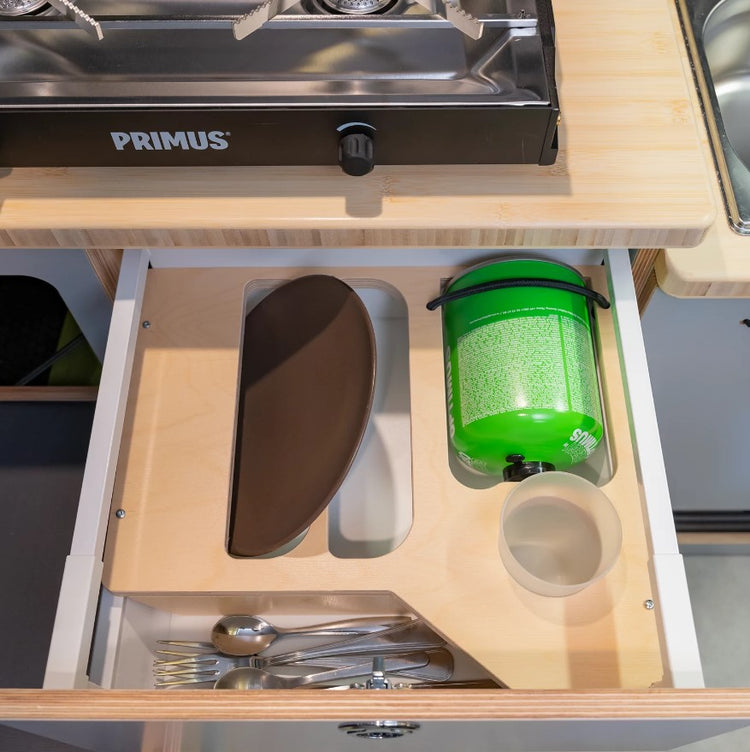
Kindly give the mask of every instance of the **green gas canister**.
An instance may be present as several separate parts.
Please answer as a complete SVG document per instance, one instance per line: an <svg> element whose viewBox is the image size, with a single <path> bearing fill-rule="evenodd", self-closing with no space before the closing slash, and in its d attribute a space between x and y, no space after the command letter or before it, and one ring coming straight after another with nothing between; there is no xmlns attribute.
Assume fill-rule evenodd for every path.
<svg viewBox="0 0 750 752"><path fill-rule="evenodd" d="M571 267L547 259L498 259L470 268L449 282L442 295L426 305L431 311L442 306L444 337L447 415L450 441L460 461L476 472L516 481L545 470L565 470L585 460L599 444L604 432L592 329L591 300L606 309L610 305L602 295L586 286L584 278Z"/></svg>

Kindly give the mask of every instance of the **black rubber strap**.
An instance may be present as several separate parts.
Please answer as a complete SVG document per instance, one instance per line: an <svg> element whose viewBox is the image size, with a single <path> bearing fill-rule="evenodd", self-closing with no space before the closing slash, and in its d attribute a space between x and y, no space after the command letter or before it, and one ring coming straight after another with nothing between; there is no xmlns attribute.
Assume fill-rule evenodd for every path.
<svg viewBox="0 0 750 752"><path fill-rule="evenodd" d="M604 309L610 308L610 303L603 295L589 288L571 283L556 280L536 278L519 278L490 281L446 293L428 302L426 306L428 310L434 310L446 303L476 294L495 290L519 287L536 287L558 289L582 295L592 300Z"/></svg>

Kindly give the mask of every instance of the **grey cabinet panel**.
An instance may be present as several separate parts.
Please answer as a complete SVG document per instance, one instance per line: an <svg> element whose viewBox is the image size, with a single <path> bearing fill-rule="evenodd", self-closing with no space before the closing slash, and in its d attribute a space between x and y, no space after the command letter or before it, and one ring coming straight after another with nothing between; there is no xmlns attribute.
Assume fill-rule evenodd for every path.
<svg viewBox="0 0 750 752"><path fill-rule="evenodd" d="M42 683L65 561L71 543L95 403L81 402L53 403L0 402L0 511L2 518L0 529L0 592L3 598L0 622L0 687L39 687Z"/></svg>
<svg viewBox="0 0 750 752"><path fill-rule="evenodd" d="M750 318L750 300L730 300L676 299L657 291L646 310L643 320L643 330L672 503L676 510L725 510L750 509L750 463L746 460L750 435L750 328L740 324L741 319Z"/></svg>

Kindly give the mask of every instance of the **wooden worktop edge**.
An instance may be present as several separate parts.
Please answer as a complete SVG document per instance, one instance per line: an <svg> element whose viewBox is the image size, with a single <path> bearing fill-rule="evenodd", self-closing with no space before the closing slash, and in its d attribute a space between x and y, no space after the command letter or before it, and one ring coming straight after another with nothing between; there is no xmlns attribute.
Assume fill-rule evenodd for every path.
<svg viewBox="0 0 750 752"><path fill-rule="evenodd" d="M700 226L676 229L667 227L570 227L566 228L538 227L507 227L440 228L337 228L325 229L291 228L262 229L246 228L206 229L101 228L97 229L46 228L0 229L0 247L13 248L140 248L147 247L170 248L328 248L379 247L530 248L638 248L692 246L700 243L705 234L705 228Z"/></svg>
<svg viewBox="0 0 750 752"><path fill-rule="evenodd" d="M750 716L750 689L698 689L692 690L656 689L641 691L608 690L596 691L534 691L488 690L353 691L334 693L324 690L285 691L217 692L213 690L159 692L151 690L24 690L0 690L0 718L8 720L139 720L143 721L210 720L321 720L343 721L386 716L419 720L528 720L579 719L740 718Z"/></svg>
<svg viewBox="0 0 750 752"><path fill-rule="evenodd" d="M750 290L750 239L735 232L730 226L719 180L713 149L709 135L689 53L684 44L678 44L678 50L688 84L689 101L698 134L699 148L707 168L710 191L716 214L715 219L702 241L693 247L665 245L654 264L654 270L658 287L665 293L676 298L730 298L749 297ZM682 36L678 8L674 3L671 10L679 42Z"/></svg>

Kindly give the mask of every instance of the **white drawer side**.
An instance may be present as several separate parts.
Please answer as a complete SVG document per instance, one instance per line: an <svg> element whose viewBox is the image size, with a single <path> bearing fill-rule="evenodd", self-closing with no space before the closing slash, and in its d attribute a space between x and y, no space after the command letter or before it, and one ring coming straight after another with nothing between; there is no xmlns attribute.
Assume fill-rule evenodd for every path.
<svg viewBox="0 0 750 752"><path fill-rule="evenodd" d="M609 283L612 295L618 344L628 399L628 409L639 478L644 497L648 522L647 531L652 552L652 576L656 593L655 606L658 610L666 672L665 682L674 687L703 687L704 683L697 640L682 557L679 553L668 487L637 302L628 254L618 251L606 251Z"/></svg>
<svg viewBox="0 0 750 752"><path fill-rule="evenodd" d="M148 251L125 251L123 259L107 344L70 555L66 562L50 647L44 683L44 688L72 688L86 685L85 675L96 614L97 601L101 582L102 558L114 478L131 373L136 336L148 265Z"/></svg>

